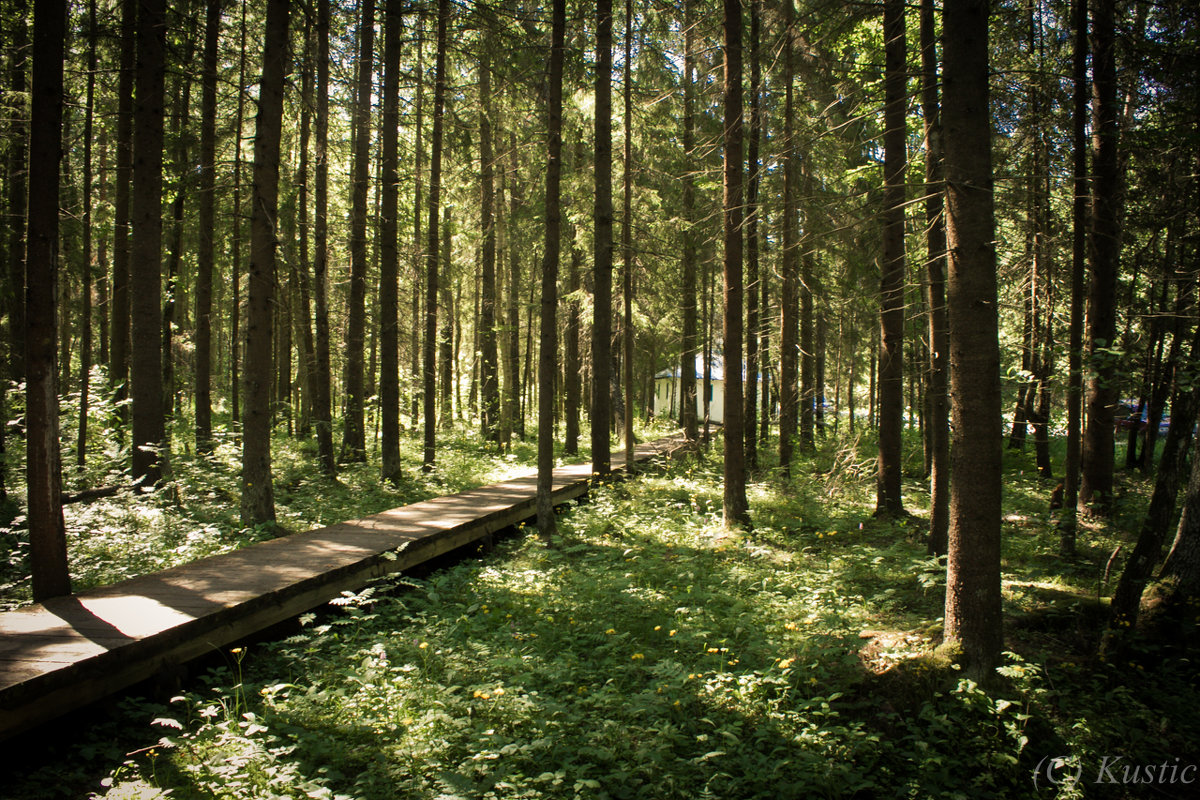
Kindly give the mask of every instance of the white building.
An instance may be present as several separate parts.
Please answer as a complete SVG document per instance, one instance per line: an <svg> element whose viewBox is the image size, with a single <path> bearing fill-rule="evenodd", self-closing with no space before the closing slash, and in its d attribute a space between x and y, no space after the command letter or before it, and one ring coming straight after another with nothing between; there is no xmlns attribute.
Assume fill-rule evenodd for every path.
<svg viewBox="0 0 1200 800"><path fill-rule="evenodd" d="M655 415L675 417L679 416L682 390L680 369L677 365L655 374L655 389L653 407ZM723 424L723 416L725 387L723 359L714 353L712 361L711 387L709 401L709 420L714 423ZM698 420L704 422L704 404L703 400L704 386L704 364L702 354L698 354L695 363L696 385L696 415Z"/></svg>

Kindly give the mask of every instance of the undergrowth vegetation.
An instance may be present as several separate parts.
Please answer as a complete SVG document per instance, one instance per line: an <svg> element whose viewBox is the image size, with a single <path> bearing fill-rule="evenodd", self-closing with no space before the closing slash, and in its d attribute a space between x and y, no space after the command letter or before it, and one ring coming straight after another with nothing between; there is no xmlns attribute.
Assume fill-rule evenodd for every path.
<svg viewBox="0 0 1200 800"><path fill-rule="evenodd" d="M755 529L738 533L722 528L719 449L595 490L588 502L565 509L553 547L523 535L420 579L409 576L378 583L302 619L299 631L285 640L226 650L226 662L163 705L133 700L51 764L16 781L13 797L32 798L71 767L80 786L103 798L575 798L967 798L1184 796L1177 786L1127 785L1115 764L1192 764L1200 729L1193 710L1200 699L1188 655L1144 649L1120 665L1091 657L1103 608L1104 568L1122 526L1090 531L1082 557L1065 565L1056 555L1057 537L1045 509L1048 487L1013 453L1007 470L1004 580L1008 653L996 686L983 690L939 654L944 569L925 555L922 520L874 520L869 474L854 476L845 442L818 452L792 482L766 481L749 487ZM914 479L905 500L917 511L926 500ZM1126 514L1135 519L1139 486L1130 481Z"/></svg>

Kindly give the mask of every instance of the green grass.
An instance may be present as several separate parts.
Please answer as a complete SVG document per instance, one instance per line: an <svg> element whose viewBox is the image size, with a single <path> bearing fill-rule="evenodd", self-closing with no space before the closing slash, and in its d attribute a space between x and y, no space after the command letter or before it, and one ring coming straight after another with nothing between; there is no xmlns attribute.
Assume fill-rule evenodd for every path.
<svg viewBox="0 0 1200 800"><path fill-rule="evenodd" d="M286 640L227 653L227 665L205 675L165 707L136 700L14 782L13 798L33 798L53 780L109 797L244 798L545 798L1079 797L1080 787L1038 792L1031 775L1043 758L1061 756L1092 770L1105 754L1145 763L1194 758L1200 727L1190 710L1200 700L1187 659L1147 648L1122 665L1098 662L1090 656L1103 606L1096 598L1104 562L1146 487L1127 480L1124 516L1108 529L1088 531L1081 558L1063 564L1044 503L1049 489L1017 453L1006 456L1005 605L1009 649L1000 686L985 693L933 652L940 640L943 570L924 556L923 521L875 521L869 475L843 467L869 454L870 442L831 443L803 464L788 484L766 471L750 486L753 532L722 529L719 451L599 490L560 517L561 540L549 548L532 535L506 540L496 551L416 580L406 578L376 585L304 619L300 632ZM1143 796L1125 787L1089 785L1088 797ZM906 502L918 513L927 499L915 479L906 486Z"/></svg>

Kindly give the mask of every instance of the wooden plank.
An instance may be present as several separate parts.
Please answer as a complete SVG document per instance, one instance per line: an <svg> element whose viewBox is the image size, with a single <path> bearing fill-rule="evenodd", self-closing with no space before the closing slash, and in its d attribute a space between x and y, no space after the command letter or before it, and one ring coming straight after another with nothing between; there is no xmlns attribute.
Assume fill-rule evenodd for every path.
<svg viewBox="0 0 1200 800"><path fill-rule="evenodd" d="M405 570L530 518L535 514L536 474L532 473L498 483L389 510L375 515L285 537L99 589L0 614L0 740L293 617L388 574ZM589 465L564 466L555 470L553 496L558 504L586 494L591 476ZM675 438L639 446L634 455L640 461L673 453ZM624 459L613 458L619 474Z"/></svg>

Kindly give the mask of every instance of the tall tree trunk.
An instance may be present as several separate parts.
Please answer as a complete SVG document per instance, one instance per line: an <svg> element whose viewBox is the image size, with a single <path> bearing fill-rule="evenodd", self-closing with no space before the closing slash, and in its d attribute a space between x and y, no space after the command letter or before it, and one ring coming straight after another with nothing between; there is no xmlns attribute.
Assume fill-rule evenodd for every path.
<svg viewBox="0 0 1200 800"><path fill-rule="evenodd" d="M800 165L801 177L801 188L804 198L804 232L799 243L800 255L800 394L799 439L803 450L811 451L815 444L815 398L814 295L813 288L815 283L814 256L815 239L812 228L815 212L813 208L812 191L811 158L802 156Z"/></svg>
<svg viewBox="0 0 1200 800"><path fill-rule="evenodd" d="M382 149L381 161L380 262L379 306L380 322L379 346L380 380L381 479L396 485L401 477L400 445L399 352L399 228L398 224L399 194L398 160L399 156L399 95L402 7L401 0L385 0L383 33L384 39L383 115L381 125Z"/></svg>
<svg viewBox="0 0 1200 800"><path fill-rule="evenodd" d="M523 197L518 178L518 156L515 144L515 137L510 136L510 146L511 170L509 174L509 213L508 217L509 279L506 285L506 315L503 360L505 387L502 410L502 445L507 448L514 431L523 430L523 417L521 412L522 382L520 378L519 350L520 340L519 291L521 278L518 209L523 205Z"/></svg>
<svg viewBox="0 0 1200 800"><path fill-rule="evenodd" d="M161 334L162 340L164 413L168 417L174 416L176 401L174 341L174 329L177 325L177 296L183 244L183 227L186 191L191 172L188 156L188 124L192 81L190 70L184 70L177 80L175 102L172 117L172 133L175 138L175 146L172 158L177 182L171 208L171 235L168 253ZM190 5L185 3L184 12L190 19L183 34L182 63L191 64L194 51L194 23L190 18Z"/></svg>
<svg viewBox="0 0 1200 800"><path fill-rule="evenodd" d="M197 257L195 354L195 435L197 452L206 453L212 450L212 401L211 397L212 369L212 307L215 219L215 173L218 48L221 23L221 0L207 0L205 34L202 68L202 94L198 204L199 238Z"/></svg>
<svg viewBox="0 0 1200 800"><path fill-rule="evenodd" d="M452 270L453 266L452 253L453 227L451 207L447 205L442 210L440 259L441 259L438 293L441 308L440 329L438 336L438 385L439 427L448 430L453 427L453 399L455 358L454 335L457 309L451 287L456 283Z"/></svg>
<svg viewBox="0 0 1200 800"><path fill-rule="evenodd" d="M797 220L798 164L799 157L795 143L794 54L794 5L787 1L784 6L785 29L782 60L785 89L782 153L784 176L780 300L780 375L779 464L784 477L790 477L798 427L799 401L798 372L799 277Z"/></svg>
<svg viewBox="0 0 1200 800"><path fill-rule="evenodd" d="M165 459L165 425L163 404L161 255L162 249L162 182L166 14L165 0L140 0L137 21L137 44L133 144L132 245L130 263L131 325L132 475L134 480L146 488L161 481Z"/></svg>
<svg viewBox="0 0 1200 800"><path fill-rule="evenodd" d="M354 109L354 140L351 188L350 239L350 275L345 372L345 413L341 454L342 461L365 462L364 383L365 335L365 304L367 261L367 218L369 155L371 140L371 111L375 0L363 0L359 33L359 52L357 64L357 97Z"/></svg>
<svg viewBox="0 0 1200 800"><path fill-rule="evenodd" d="M330 478L336 474L332 430L331 367L328 299L328 108L330 52L329 45L329 0L316 0L317 7L316 102L316 141L314 151L314 246L313 289L316 369L314 403L314 414L318 446L318 458L322 472Z"/></svg>
<svg viewBox="0 0 1200 800"><path fill-rule="evenodd" d="M77 443L77 465L82 468L86 465L88 430L90 375L93 358L92 349L92 299L95 262L92 244L92 213L93 173L92 152L96 59L96 13L95 0L88 0L88 46L84 136L82 245L83 263L81 294L80 401Z"/></svg>
<svg viewBox="0 0 1200 800"><path fill-rule="evenodd" d="M749 513L746 492L743 410L740 400L743 396L743 266L742 262L743 176L742 21L740 0L724 0L724 141L724 314L723 327L726 401L724 412L724 480L723 517L725 526L749 526Z"/></svg>
<svg viewBox="0 0 1200 800"><path fill-rule="evenodd" d="M1072 257L1068 356L1067 417L1067 435L1063 485L1064 489L1062 512L1058 522L1061 554L1071 556L1075 551L1082 437L1082 409L1083 387L1082 356L1084 316L1084 284L1086 264L1088 207L1089 199L1087 160L1087 99L1088 15L1087 0L1074 0L1071 11L1074 42L1073 53L1073 98L1072 143L1073 148Z"/></svg>
<svg viewBox="0 0 1200 800"><path fill-rule="evenodd" d="M881 300L879 366L879 442L876 515L898 516L904 513L902 494L903 363L905 262L904 221L906 155L906 41L904 4L899 0L884 0L885 67L883 248L880 289Z"/></svg>
<svg viewBox="0 0 1200 800"><path fill-rule="evenodd" d="M272 348L272 308L275 298L277 205L283 97L288 61L288 24L290 0L268 0L258 111L255 127L253 212L251 218L251 258L248 276L246 342L246 361L243 386L244 400L241 502L241 521L244 526L275 522L270 440L271 428L270 387Z"/></svg>
<svg viewBox="0 0 1200 800"><path fill-rule="evenodd" d="M943 213L943 149L938 90L938 66L934 0L922 0L920 10L920 28L922 71L922 110L926 156L925 190L927 303L929 311L930 372L929 376L930 414L926 422L930 435L931 451L930 478L930 521L928 552L932 555L945 555L948 547L949 501L950 432L948 423L947 314L945 303L946 246Z"/></svg>
<svg viewBox="0 0 1200 800"><path fill-rule="evenodd" d="M760 361L758 343L760 330L759 301L760 268L759 259L759 204L760 168L759 149L763 126L763 87L761 71L760 35L762 0L751 0L750 11L751 85L750 89L751 105L747 160L748 166L746 200L746 307L746 380L744 406L746 463L749 469L756 469L758 464L757 447L758 430L757 419Z"/></svg>
<svg viewBox="0 0 1200 800"><path fill-rule="evenodd" d="M500 399L498 378L496 248L494 161L492 129L491 75L490 52L492 41L490 36L486 36L481 48L479 70L481 199L480 216L482 238L479 330L480 360L480 411L482 434L486 441L499 443Z"/></svg>
<svg viewBox="0 0 1200 800"><path fill-rule="evenodd" d="M446 55L449 0L438 0L437 47L435 70L434 116L431 147L426 260L426 291L424 357L424 437L423 470L427 472L433 470L436 445L436 365L437 317L439 274L438 220L441 198L442 144L446 89Z"/></svg>
<svg viewBox="0 0 1200 800"><path fill-rule="evenodd" d="M682 234L682 279L681 292L682 314L682 334L680 372L680 415L681 425L689 442L697 442L699 434L697 420L696 359L698 351L697 296L697 268L695 174L695 77L696 63L693 6L695 0L684 0L684 108L682 141L684 161L684 173L682 179L682 196L684 220Z"/></svg>
<svg viewBox="0 0 1200 800"><path fill-rule="evenodd" d="M612 0L596 0L595 130L594 155L595 162L593 317L592 342L592 410L591 420L592 470L594 475L608 474L611 466L610 428L611 407L610 388L611 377L613 236L612 178L612 93L611 84L612 62Z"/></svg>
<svg viewBox="0 0 1200 800"><path fill-rule="evenodd" d="M1116 362L1107 349L1114 346L1116 331L1116 294L1120 241L1118 213L1120 185L1120 162L1118 156L1118 122L1120 110L1116 79L1115 50L1115 0L1095 0L1092 30L1094 171L1089 256L1091 277L1088 294L1087 343L1091 372L1087 385L1087 425L1084 432L1078 507L1104 517L1110 513L1113 489L1114 452L1114 423Z"/></svg>
<svg viewBox="0 0 1200 800"><path fill-rule="evenodd" d="M117 110L114 205L114 230L111 304L111 334L109 368L109 380L116 390L114 394L118 422L128 422L128 405L122 402L130 396L128 383L131 324L129 288L130 233L134 73L135 69L137 0L122 0L121 44Z"/></svg>
<svg viewBox="0 0 1200 800"><path fill-rule="evenodd" d="M241 330L242 308L241 298L242 218L241 180L242 170L242 134L245 110L246 78L247 0L242 0L241 8L239 76L237 109L235 127L235 148L233 186L233 228L232 232L230 338L230 380L231 426L235 428L241 422L241 399L240 395L242 338Z"/></svg>
<svg viewBox="0 0 1200 800"><path fill-rule="evenodd" d="M948 305L953 444L948 563L945 611L945 639L960 646L968 675L978 682L991 681L1003 646L1000 575L1002 433L999 422L1001 400L992 168L991 164L988 49L988 1L965 0L947 5L944 14L944 108L947 239L949 256Z"/></svg>
<svg viewBox="0 0 1200 800"><path fill-rule="evenodd" d="M416 90L414 144L414 165L412 267L410 367L411 414L413 427L417 428L423 384L422 364L423 352L421 334L423 326L421 316L421 292L422 272L424 267L421 219L424 210L423 190L424 152L423 146L424 116L424 92L426 80L423 41L424 25L423 16L419 10L414 22L416 43Z"/></svg>
<svg viewBox="0 0 1200 800"><path fill-rule="evenodd" d="M622 251L623 257L623 333L622 380L624 392L624 419L623 424L626 470L633 471L635 453L633 423L634 419L633 390L634 335L633 302L634 283L633 278L632 209L632 139L633 123L632 100L632 59L633 9L632 0L626 0L625 9L626 23L624 39L624 68L623 72L624 122Z"/></svg>
<svg viewBox="0 0 1200 800"><path fill-rule="evenodd" d="M63 72L67 11L65 0L40 0L35 3L31 115L29 129L29 186L26 254L21 284L26 286L23 343L25 347L27 448L26 453L27 507L33 599L39 601L71 592L61 497L61 459L59 441L59 411L56 360L56 300L58 280L57 253L59 218L59 170L62 146Z"/></svg>
<svg viewBox="0 0 1200 800"><path fill-rule="evenodd" d="M552 497L554 462L554 403L556 392L556 368L558 355L557 328L557 293L561 232L561 212L560 193L562 134L562 95L566 0L554 0L547 106L548 136L545 209L546 213L544 255L542 269L538 404L537 486L536 503L539 534L544 540L550 540L556 528Z"/></svg>
<svg viewBox="0 0 1200 800"><path fill-rule="evenodd" d="M29 112L24 99L28 93L27 70L28 56L27 25L28 13L27 0L13 0L12 13L13 26L9 65L10 69L9 147L7 213L8 217L8 263L9 293L6 299L9 323L7 333L10 341L8 380L19 381L25 377L26 333L26 224L28 193L29 141L27 122ZM58 179L56 156L54 178L57 185ZM133 6L133 0L127 0L129 5Z"/></svg>

